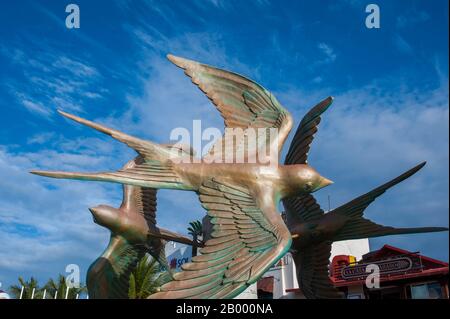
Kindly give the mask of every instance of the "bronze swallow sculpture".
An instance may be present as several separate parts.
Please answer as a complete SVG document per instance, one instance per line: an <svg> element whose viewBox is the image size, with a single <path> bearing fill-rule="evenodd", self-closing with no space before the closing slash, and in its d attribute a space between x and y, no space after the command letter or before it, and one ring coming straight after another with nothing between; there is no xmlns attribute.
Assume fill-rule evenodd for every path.
<svg viewBox="0 0 450 319"><path fill-rule="evenodd" d="M288 222L294 232L294 241L300 243L305 242L305 254L294 256L303 268L300 274L301 287L326 287L324 294L314 288L306 288L308 296L332 296L328 292L327 272L320 271L328 265L329 251L326 259L328 247L320 241L312 245L303 240L309 236L298 224L291 222L293 216L302 212L303 206L311 205L319 209L310 193L332 183L320 175L307 163L307 155L322 112L331 104L333 98L328 98L312 109L303 119L291 145L284 165L278 165L278 155L292 127L292 118L271 93L253 81L237 74L185 59L168 55L170 60L183 69L196 85L209 97L224 119L226 129L224 135L200 161L193 161L193 153L179 152L172 147L142 140L67 113L61 112L64 116L109 135L135 149L142 158L142 162L115 172L95 173L76 173L36 171L32 173L50 177L113 182L143 187L195 191L212 222L213 230L200 255L193 258L191 263L183 265L182 272L174 274L174 280L162 286L161 291L154 294L150 298L233 298L257 280L290 249L292 238L276 206L282 199L288 210ZM243 159L247 160L262 152L258 143L250 146L246 134L250 135L252 129L263 129L263 134L256 135L264 141L268 140L266 132L275 129L279 132L275 139L269 139L269 147L277 149L276 165L260 161L240 163L232 162L242 149L250 150ZM233 138L233 143L226 142L229 137L228 128L242 129L245 133L243 138ZM331 230L335 225L327 220L324 224ZM351 212L355 211L364 205L355 203ZM313 213L306 210L304 220Z"/></svg>
<svg viewBox="0 0 450 319"><path fill-rule="evenodd" d="M146 253L148 253L170 272L165 253L165 247L166 241L173 241L189 245L194 245L189 238L158 227L156 225L156 189L127 185L123 185L123 200L121 205L118 209L105 205L101 205L90 209L95 223L107 228L111 231L111 238L108 246L101 256L89 267L87 274L87 286L90 299L110 299L127 298L129 281L131 272ZM123 169L132 168L144 161L139 156L125 165Z"/></svg>
<svg viewBox="0 0 450 319"><path fill-rule="evenodd" d="M49 177L113 182L144 187L196 191L203 206L207 211L213 225L212 239L208 240L200 251L202 255L194 257L191 263L183 265L183 271L173 275L175 280L162 286L160 291L150 297L154 298L233 298L256 281L290 249L291 236L277 208L280 199L290 196L308 194L332 183L308 165L274 165L257 163L230 163L226 161L248 142L245 138L232 145L222 144L206 155L197 163L189 162L189 155L182 154L174 161L175 151L170 147L139 139L67 113L59 112L64 116L109 135L136 150L144 160L136 166L122 169L116 172L96 173L76 173L36 171L32 173ZM240 128L248 132L253 129L277 129L277 138L269 142L271 146L276 145L276 151L280 151L292 127L293 120L289 112L277 101L273 95L257 83L240 75L185 59L168 55L169 60L184 69L186 73L212 101L223 117L226 128ZM228 138L226 129L223 139ZM219 163L213 160L220 156ZM254 146L254 152L258 152L258 148Z"/></svg>
<svg viewBox="0 0 450 319"><path fill-rule="evenodd" d="M364 210L379 196L383 194L386 190L408 178L414 174L424 166L424 162L385 184L327 213L322 210L312 195L308 194L286 198L282 200L285 208L286 218L286 223L293 237L293 242L291 251L296 266L298 283L306 298L341 298L342 296L332 285L329 278L328 269L331 252L331 245L333 241L375 237L391 235L445 231L449 228L439 227L405 228L397 228L379 225L363 217ZM321 119L320 115L331 105L331 100L325 100L313 108L305 116L301 122L291 144L285 160L285 165L300 164L307 164L307 159L309 148Z"/></svg>

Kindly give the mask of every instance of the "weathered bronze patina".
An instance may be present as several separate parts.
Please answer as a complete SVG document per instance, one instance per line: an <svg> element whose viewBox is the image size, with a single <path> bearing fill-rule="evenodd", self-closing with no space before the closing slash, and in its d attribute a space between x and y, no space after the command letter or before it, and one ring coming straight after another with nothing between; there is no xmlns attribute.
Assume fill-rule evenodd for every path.
<svg viewBox="0 0 450 319"><path fill-rule="evenodd" d="M290 249L292 241L290 229L294 233L295 243L294 258L303 271L299 270L299 282L308 297L332 297L336 296L311 287L321 287L328 284L328 276L324 270L328 263L329 253L328 243L336 238L328 235L340 229L337 224L344 224L353 217L352 213L342 221L337 218L323 218L324 235L316 241L305 239L316 234L307 232L315 227L304 223L310 221L305 217L295 222L292 216L309 216L304 207L311 205L320 210L310 193L329 185L331 181L321 176L305 161L322 112L331 104L332 97L323 101L309 112L303 120L291 146L285 165L278 165L278 155L292 127L293 121L291 115L275 98L272 94L255 82L237 74L192 61L169 55L169 59L184 70L192 80L211 100L224 118L226 128L240 128L249 134L252 129L277 130L278 135L268 143L276 148L276 164L257 162L236 163L228 160L234 158L240 148L247 148L256 153L262 152L257 145L249 145L245 137L230 145L224 144L210 152L199 161L194 161L192 153L180 152L170 146L152 143L63 112L62 115L107 134L135 149L143 161L115 172L95 173L76 173L36 171L32 173L50 177L113 182L156 189L162 188L195 191L211 219L213 230L200 255L193 258L192 262L184 265L181 272L174 274L174 280L161 287L161 291L150 298L233 298L256 281ZM277 208L282 198L288 210L288 229ZM355 237L362 233L351 232ZM222 140L227 138L227 129ZM361 204L352 210L361 209ZM376 192L372 200L381 193Z"/></svg>
<svg viewBox="0 0 450 319"><path fill-rule="evenodd" d="M291 251L296 267L298 284L306 298L341 298L342 296L332 285L329 279L328 269L332 242L336 241L401 234L445 231L449 228L437 227L407 228L396 228L379 225L363 217L364 210L379 196L383 194L386 190L413 175L424 166L424 162L385 184L327 213L324 212L311 194L299 195L282 199L285 209L287 226L292 234L293 242ZM328 99L318 104L307 113L300 124L288 151L285 161L285 165L302 164L307 164L309 148L321 120L320 116L331 104L332 100Z"/></svg>
<svg viewBox="0 0 450 319"><path fill-rule="evenodd" d="M170 272L170 268L167 262L165 254L165 245L167 241L172 241L190 245L194 244L189 238L158 227L156 225L157 190L149 188L127 185L123 185L123 201L119 208L102 205L89 209L93 216L94 222L110 230L111 234L110 242L103 253L89 268L87 275L87 286L90 299L109 299L128 298L128 286L131 272L147 252ZM143 162L142 158L139 156L125 165L124 169L134 167L138 164Z"/></svg>

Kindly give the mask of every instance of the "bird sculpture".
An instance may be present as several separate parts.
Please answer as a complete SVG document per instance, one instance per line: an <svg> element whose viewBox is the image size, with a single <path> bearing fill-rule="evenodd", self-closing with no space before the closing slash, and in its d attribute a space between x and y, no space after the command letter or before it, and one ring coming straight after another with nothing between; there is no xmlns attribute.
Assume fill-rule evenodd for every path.
<svg viewBox="0 0 450 319"><path fill-rule="evenodd" d="M48 177L112 182L157 189L176 189L196 192L202 205L206 210L213 226L211 237L200 251L200 255L192 258L192 262L182 265L182 271L174 274L174 280L162 286L151 298L233 298L255 282L290 249L292 241L291 235L278 210L279 200L306 196L332 183L304 161L292 162L287 165L279 165L279 155L293 124L292 116L271 93L255 82L238 74L189 60L169 55L169 60L182 69L213 103L224 119L225 132L208 153L199 160L193 159L192 155L177 151L172 147L143 140L61 111L63 116L107 134L135 149L142 158L142 163L113 172L95 173L83 173L36 171L32 173ZM310 127L296 143L293 159L298 160L298 154L307 154L315 127L309 124L304 127ZM267 146L270 150L268 160L262 154L267 154ZM235 135L241 129L242 135ZM242 150L246 151L241 157Z"/></svg>
<svg viewBox="0 0 450 319"><path fill-rule="evenodd" d="M328 271L332 242L336 241L393 235L430 232L447 231L449 228L439 227L405 228L397 228L379 225L363 217L364 210L378 197L388 189L408 178L421 169L426 164L423 162L394 179L351 201L327 213L322 209L311 194L306 194L282 199L285 210L286 224L292 235L293 239L291 253L296 267L298 284L306 298L341 298L342 294L335 289L330 281ZM310 110L302 120L292 141L285 160L285 165L306 164L310 145L321 119L320 115L331 105L333 99L326 99Z"/></svg>
<svg viewBox="0 0 450 319"><path fill-rule="evenodd" d="M128 297L128 287L131 273L135 268L138 262L148 253L170 272L165 253L165 245L167 241L172 241L193 246L193 241L186 237L161 228L156 227L156 189L127 185L123 185L123 200L121 206L117 209L106 205L102 205L89 209L93 216L94 222L110 230L111 236L109 244L103 253L89 268L87 274L87 287L90 298L101 299L120 299ZM125 165L123 169L132 168L142 163L143 159L139 156Z"/></svg>
<svg viewBox="0 0 450 319"><path fill-rule="evenodd" d="M183 264L183 271L173 275L175 280L162 286L160 291L152 296L158 298L233 298L256 281L290 249L291 236L278 210L277 206L281 198L313 192L332 183L307 165L275 165L256 163L231 163L215 160L215 156L227 159L246 143L245 139L231 146L225 144L225 153L220 152L221 148L212 148L220 151L207 153L199 162L186 162L186 155L181 154L175 159L172 147L142 140L67 113L59 112L64 116L105 133L135 149L144 158L142 163L116 172L96 173L76 173L36 171L32 173L50 177L113 182L158 189L162 188L195 191L199 196L200 202L212 218L213 230L212 237L200 251L201 255L194 257L191 263ZM169 60L184 69L186 73L213 102L224 118L226 128L241 128L248 132L255 129L276 129L278 133L271 145L277 145L277 152L281 149L292 127L293 120L288 111L277 101L273 95L258 84L240 75L185 59L169 55ZM225 129L224 140L229 131Z"/></svg>

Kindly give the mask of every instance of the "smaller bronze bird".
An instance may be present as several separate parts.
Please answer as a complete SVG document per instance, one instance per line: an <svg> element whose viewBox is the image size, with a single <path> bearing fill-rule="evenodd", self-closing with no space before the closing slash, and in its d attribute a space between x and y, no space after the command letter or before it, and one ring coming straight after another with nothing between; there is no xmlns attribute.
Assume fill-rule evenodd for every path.
<svg viewBox="0 0 450 319"><path fill-rule="evenodd" d="M328 269L332 242L336 241L392 235L430 232L447 231L449 228L441 227L397 228L377 224L363 217L364 210L378 197L390 188L413 175L426 164L423 162L398 177L347 203L327 213L323 211L311 193L282 199L286 214L286 223L293 239L292 246L292 254L297 271L298 284L306 298L342 298L341 294L333 287L329 279ZM306 164L310 145L317 131L317 127L321 120L320 115L332 104L332 99L326 99L310 110L301 122L292 142L285 160L285 164Z"/></svg>
<svg viewBox="0 0 450 319"><path fill-rule="evenodd" d="M193 246L193 242L189 238L161 228L156 227L156 189L135 186L123 185L123 202L119 208L102 205L90 209L95 223L111 230L111 238L108 246L104 252L89 268L87 275L87 285L90 298L101 299L110 299L127 298L129 280L131 272L142 257L148 253L170 272L165 253L165 241L173 241ZM124 166L125 169L134 167L143 161L139 156Z"/></svg>

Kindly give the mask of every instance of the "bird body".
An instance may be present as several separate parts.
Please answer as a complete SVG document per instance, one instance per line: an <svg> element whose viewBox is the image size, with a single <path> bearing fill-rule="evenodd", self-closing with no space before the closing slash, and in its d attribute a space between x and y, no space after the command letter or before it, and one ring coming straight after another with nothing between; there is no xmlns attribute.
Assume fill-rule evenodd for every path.
<svg viewBox="0 0 450 319"><path fill-rule="evenodd" d="M413 175L424 166L424 162L386 183L360 196L337 208L325 213L311 194L290 196L282 200L285 208L286 224L293 237L291 253L296 266L298 283L304 295L308 298L342 298L342 294L336 290L330 282L328 269L332 243L336 241L394 235L445 231L449 228L439 227L398 228L377 224L363 217L364 211L373 201L387 190ZM291 165L306 164L309 147L317 131L317 127L321 120L320 116L331 104L331 100L327 99L312 108L305 116L299 126L286 156L285 165Z"/></svg>
<svg viewBox="0 0 450 319"><path fill-rule="evenodd" d="M64 112L59 112L64 116L109 135L135 149L143 160L132 167L126 167L116 172L94 173L79 173L34 171L35 174L57 178L104 181L155 189L176 189L196 192L202 205L207 211L213 226L211 237L200 251L201 255L194 257L191 263L183 265L183 271L174 275L174 281L164 285L154 298L233 298L255 281L289 250L291 243L291 236L278 211L278 202L285 196L311 193L332 183L306 164L287 166L278 165L279 154L293 123L292 116L280 104L271 93L255 82L235 73L169 55L169 60L181 67L192 80L212 101L225 120L225 134L200 161L193 160L193 153L168 145L162 145L140 139ZM255 129L256 143L250 143L247 137L237 139L236 143L226 144L232 134L228 129L240 129L249 136ZM264 153L261 145L269 145L271 151L268 162L261 161L259 155ZM234 160L242 150L246 150L243 163ZM123 233L123 223L116 221L113 226ZM259 159L252 163L251 158ZM274 139L270 133L275 131Z"/></svg>
<svg viewBox="0 0 450 319"><path fill-rule="evenodd" d="M165 256L165 241L173 241L193 245L192 240L185 236L160 228L156 226L156 190L137 186L123 185L123 200L120 207L116 208L105 205L100 205L89 209L93 216L94 222L110 230L111 234L110 242L103 253L89 268L87 275L87 284L90 297L98 299L111 298L127 298L129 280L131 272L147 252L170 272L170 269ZM132 168L143 161L139 156L128 163L123 168Z"/></svg>
<svg viewBox="0 0 450 319"><path fill-rule="evenodd" d="M182 186L190 190L198 191L202 184L205 176L226 176L230 182L245 186L254 191L262 186L276 190L276 194L279 199L297 194L308 193L329 185L333 182L319 175L315 169L308 165L274 165L268 164L264 165L245 163L237 163L233 164L219 163L214 165L202 163L185 164L181 163L174 166L174 171L184 182Z"/></svg>
<svg viewBox="0 0 450 319"><path fill-rule="evenodd" d="M135 207L125 209L121 207L117 209L106 205L100 205L93 208L89 208L94 217L94 222L107 228L115 234L123 236L130 243L144 243L150 239L148 238L159 238L164 240L177 242L189 245L193 244L192 240L185 236L173 232L169 230L157 227L155 224L149 223L143 215L139 214ZM128 188L133 186L124 186Z"/></svg>
<svg viewBox="0 0 450 319"><path fill-rule="evenodd" d="M136 150L141 159L137 164L114 172L92 173L81 173L34 171L38 175L57 178L103 181L154 189L176 189L196 192L213 225L211 236L200 251L201 255L193 257L191 262L183 265L181 272L174 274L174 280L162 286L151 298L233 298L256 281L289 250L294 237L294 260L301 270L299 274L299 284L306 292L306 296L331 297L337 296L327 285L328 274L322 271L328 264L332 240L357 233L359 219L351 214L359 206L353 203L338 212L350 212L347 217L323 213L310 194L332 183L307 164L307 156L322 113L332 104L332 97L325 99L309 111L301 122L289 149L284 165L279 164L279 155L293 124L292 116L276 99L270 92L255 82L238 74L189 60L169 55L168 59L181 68L213 103L224 119L225 133L200 160L195 159L192 151L186 153L185 148L163 145L140 139L64 112L59 112L64 116L106 134ZM140 240L144 231L151 232L151 228L133 227L131 235L126 227L143 222L132 218L124 217L113 222L118 232ZM286 208L287 227L281 216L277 206L281 199ZM259 156L267 151L267 144L270 148L269 161L262 161ZM243 137L236 138L228 129L243 130ZM319 292L310 287L315 285L323 287L325 282L327 289ZM256 129L256 143L249 143L249 138ZM360 222L363 231L367 226ZM273 138L269 132L277 132ZM238 156L245 150L243 158ZM316 277L317 267L321 270ZM230 136L234 142L229 144Z"/></svg>

